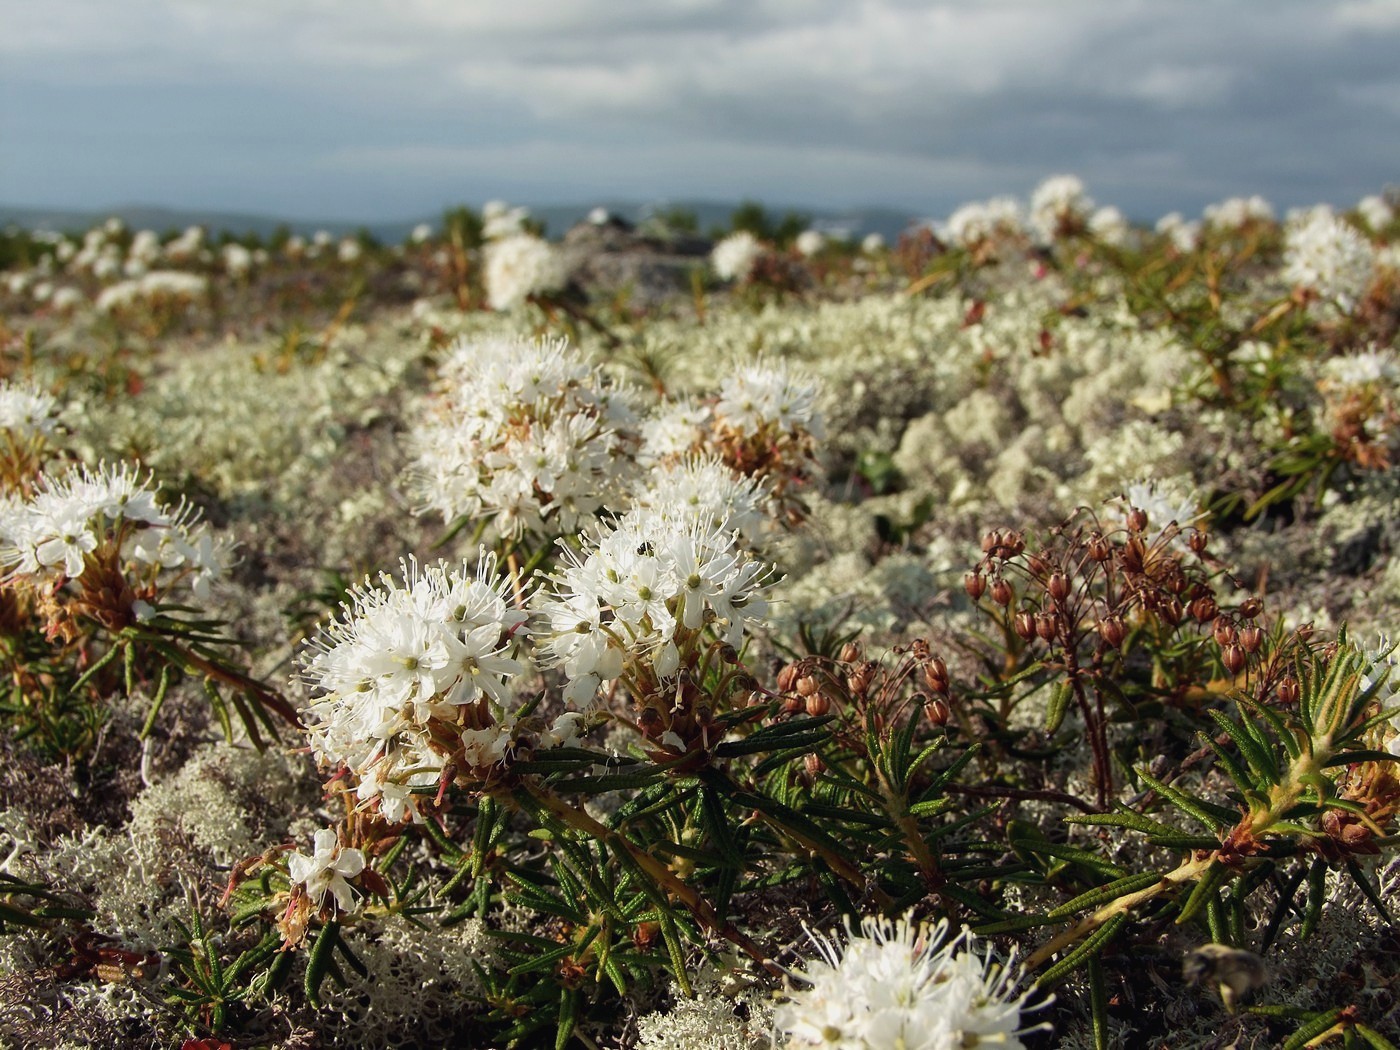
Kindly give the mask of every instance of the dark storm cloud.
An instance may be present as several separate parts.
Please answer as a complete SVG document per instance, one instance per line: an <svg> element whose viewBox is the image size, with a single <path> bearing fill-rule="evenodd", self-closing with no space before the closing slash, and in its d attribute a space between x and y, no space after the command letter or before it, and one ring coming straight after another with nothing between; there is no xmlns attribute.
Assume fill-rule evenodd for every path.
<svg viewBox="0 0 1400 1050"><path fill-rule="evenodd" d="M1400 41L1400 2L1144 2L1136 0L1003 0L989 3L555 0L507 5L436 0L218 4L169 0L57 0L14 10L0 56L1 197L22 201L100 204L131 199L380 217L420 212L449 200L758 194L774 201L820 204L893 203L933 212L972 197L1026 190L1058 170L1079 173L1099 199L1144 217L1238 193L1262 192L1283 206L1326 199L1344 204L1380 188L1400 170L1400 113L1393 56Z"/></svg>

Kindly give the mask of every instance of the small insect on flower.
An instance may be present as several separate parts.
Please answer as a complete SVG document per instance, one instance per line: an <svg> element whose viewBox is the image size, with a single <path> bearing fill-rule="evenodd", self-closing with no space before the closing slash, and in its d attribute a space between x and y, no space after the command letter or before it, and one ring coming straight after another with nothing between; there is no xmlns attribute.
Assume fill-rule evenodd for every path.
<svg viewBox="0 0 1400 1050"><path fill-rule="evenodd" d="M1233 1013L1236 1005L1244 996L1268 982L1268 974L1262 958L1253 952L1210 942L1187 953L1183 961L1183 978L1193 986L1210 983L1215 985L1228 1012Z"/></svg>

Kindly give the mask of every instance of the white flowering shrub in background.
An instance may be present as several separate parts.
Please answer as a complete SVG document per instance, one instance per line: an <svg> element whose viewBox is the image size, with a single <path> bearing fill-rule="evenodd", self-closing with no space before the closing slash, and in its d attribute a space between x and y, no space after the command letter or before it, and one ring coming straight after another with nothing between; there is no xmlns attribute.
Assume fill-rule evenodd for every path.
<svg viewBox="0 0 1400 1050"><path fill-rule="evenodd" d="M411 436L416 468L415 487L419 501L451 525L463 520L488 520L502 536L517 537L524 533L547 537L575 534L588 526L603 507L619 507L632 477L632 460L637 443L637 414L628 392L614 385L564 340L526 341L501 339L456 343L441 367L440 394Z"/></svg>

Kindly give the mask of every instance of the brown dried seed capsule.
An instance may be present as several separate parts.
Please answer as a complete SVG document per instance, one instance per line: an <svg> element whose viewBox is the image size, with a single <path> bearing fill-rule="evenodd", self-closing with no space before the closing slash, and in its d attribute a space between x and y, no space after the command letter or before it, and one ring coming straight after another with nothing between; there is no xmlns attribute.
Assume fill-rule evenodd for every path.
<svg viewBox="0 0 1400 1050"><path fill-rule="evenodd" d="M1017 612L1013 618L1013 629L1020 638L1029 641L1035 634L1035 624L1033 615L1025 610Z"/></svg>
<svg viewBox="0 0 1400 1050"><path fill-rule="evenodd" d="M1247 655L1243 647L1237 644L1233 644L1225 647L1222 653L1222 662L1226 670L1232 675L1237 675L1245 668L1247 661Z"/></svg>
<svg viewBox="0 0 1400 1050"><path fill-rule="evenodd" d="M720 658L727 664L733 665L738 662L738 651L734 646L726 644L720 648Z"/></svg>
<svg viewBox="0 0 1400 1050"><path fill-rule="evenodd" d="M1011 585L1004 578L998 578L992 583L991 592L993 600L999 605L1004 607L1009 605L1015 595Z"/></svg>
<svg viewBox="0 0 1400 1050"><path fill-rule="evenodd" d="M842 648L839 655L839 660L844 663L854 663L861 659L861 649L855 642L847 642Z"/></svg>
<svg viewBox="0 0 1400 1050"><path fill-rule="evenodd" d="M1263 604L1258 597L1249 599L1240 606L1239 615L1245 619L1254 619L1262 612Z"/></svg>
<svg viewBox="0 0 1400 1050"><path fill-rule="evenodd" d="M1198 556L1204 554L1208 545L1208 535L1203 531L1196 529L1191 532L1188 539L1189 548Z"/></svg>
<svg viewBox="0 0 1400 1050"><path fill-rule="evenodd" d="M933 698L923 705L924 711L931 724L936 727L945 726L951 717L951 710L947 701L941 698Z"/></svg>
<svg viewBox="0 0 1400 1050"><path fill-rule="evenodd" d="M1035 632L1043 640L1047 642L1053 640L1057 632L1057 618L1052 614L1040 614L1035 617Z"/></svg>
<svg viewBox="0 0 1400 1050"><path fill-rule="evenodd" d="M1031 574L1036 577L1044 577L1049 571L1049 565L1044 558L1037 554L1027 556L1026 565Z"/></svg>
<svg viewBox="0 0 1400 1050"><path fill-rule="evenodd" d="M797 663L789 663L780 670L776 680L779 691L788 692L792 690L801 670L801 665Z"/></svg>
<svg viewBox="0 0 1400 1050"><path fill-rule="evenodd" d="M798 694L805 698L813 695L819 690L819 683L816 677L810 674L804 674L797 678L795 682L795 689Z"/></svg>
<svg viewBox="0 0 1400 1050"><path fill-rule="evenodd" d="M806 697L805 710L809 716L818 717L828 714L832 705L829 697L824 692L818 692Z"/></svg>
<svg viewBox="0 0 1400 1050"><path fill-rule="evenodd" d="M1293 676L1289 675L1280 680L1277 690L1278 699L1282 703L1288 705L1296 704L1300 695L1299 684Z"/></svg>
<svg viewBox="0 0 1400 1050"><path fill-rule="evenodd" d="M1218 616L1214 622L1212 630L1212 637L1216 644L1223 648L1238 642L1238 632L1233 622L1227 616Z"/></svg>
<svg viewBox="0 0 1400 1050"><path fill-rule="evenodd" d="M980 600L986 589L986 578L979 572L973 571L965 574L964 585L966 593L975 601Z"/></svg>
<svg viewBox="0 0 1400 1050"><path fill-rule="evenodd" d="M1114 648L1120 648L1127 635L1126 625L1121 617L1114 615L1099 621L1098 626L1098 632L1105 643Z"/></svg>
<svg viewBox="0 0 1400 1050"><path fill-rule="evenodd" d="M1214 598L1206 595L1193 600L1188 607L1188 611L1197 622L1202 623L1213 621L1218 614L1218 606Z"/></svg>
<svg viewBox="0 0 1400 1050"><path fill-rule="evenodd" d="M1095 561L1101 563L1111 559L1113 550L1112 546L1106 538L1100 534L1094 533L1088 541L1088 551L1091 558Z"/></svg>
<svg viewBox="0 0 1400 1050"><path fill-rule="evenodd" d="M1264 631L1256 625L1252 624L1240 630L1240 645L1250 654L1257 652L1264 642Z"/></svg>
<svg viewBox="0 0 1400 1050"><path fill-rule="evenodd" d="M1147 528L1148 522L1148 516L1141 508L1131 507L1127 516L1127 524L1129 529L1133 532L1141 533Z"/></svg>
<svg viewBox="0 0 1400 1050"><path fill-rule="evenodd" d="M814 753L808 753L804 758L804 767L805 771L809 777L815 779L825 768L824 763L820 756Z"/></svg>
<svg viewBox="0 0 1400 1050"><path fill-rule="evenodd" d="M1173 627L1180 625L1185 615L1185 609L1181 602L1178 598L1173 597L1163 604L1159 611L1163 620Z"/></svg>
<svg viewBox="0 0 1400 1050"><path fill-rule="evenodd" d="M1296 627L1295 634L1299 640L1304 641L1310 639L1315 630L1313 622L1308 622Z"/></svg>
<svg viewBox="0 0 1400 1050"><path fill-rule="evenodd" d="M1068 576L1062 572L1054 572L1047 581L1047 591L1054 600L1063 601L1070 593L1070 582Z"/></svg>
<svg viewBox="0 0 1400 1050"><path fill-rule="evenodd" d="M805 703L803 698L795 694L789 694L783 698L782 711L787 714L796 714L805 710Z"/></svg>
<svg viewBox="0 0 1400 1050"><path fill-rule="evenodd" d="M924 665L924 678L931 689L938 693L946 693L949 687L949 679L947 667L945 661L939 657L935 657Z"/></svg>
<svg viewBox="0 0 1400 1050"><path fill-rule="evenodd" d="M1001 545L999 530L992 530L985 534L981 542L981 548L984 554L989 554L997 547Z"/></svg>

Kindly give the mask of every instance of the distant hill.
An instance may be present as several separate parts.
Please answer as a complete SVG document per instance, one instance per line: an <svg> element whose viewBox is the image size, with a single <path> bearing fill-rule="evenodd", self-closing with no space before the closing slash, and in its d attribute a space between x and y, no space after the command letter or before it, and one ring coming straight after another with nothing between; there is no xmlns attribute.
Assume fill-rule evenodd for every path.
<svg viewBox="0 0 1400 1050"><path fill-rule="evenodd" d="M383 243L400 243L417 224L425 222L435 226L440 222L440 213L398 221L360 222L341 220L318 221L231 212L173 209L142 205L127 205L87 211L0 205L0 226L75 232L86 230L115 215L133 229L150 229L160 233L181 230L190 225L200 225L213 232L268 237L282 227L306 237L322 229L337 237L364 229ZM682 210L695 214L700 233L725 226L740 202L675 200L644 203L607 201L589 204L529 206L533 216L545 223L548 235L557 238L599 206L633 223L658 212ZM893 209L873 207L838 211L764 204L775 220L790 211L807 216L814 227L859 238L876 231L892 242L918 216Z"/></svg>

